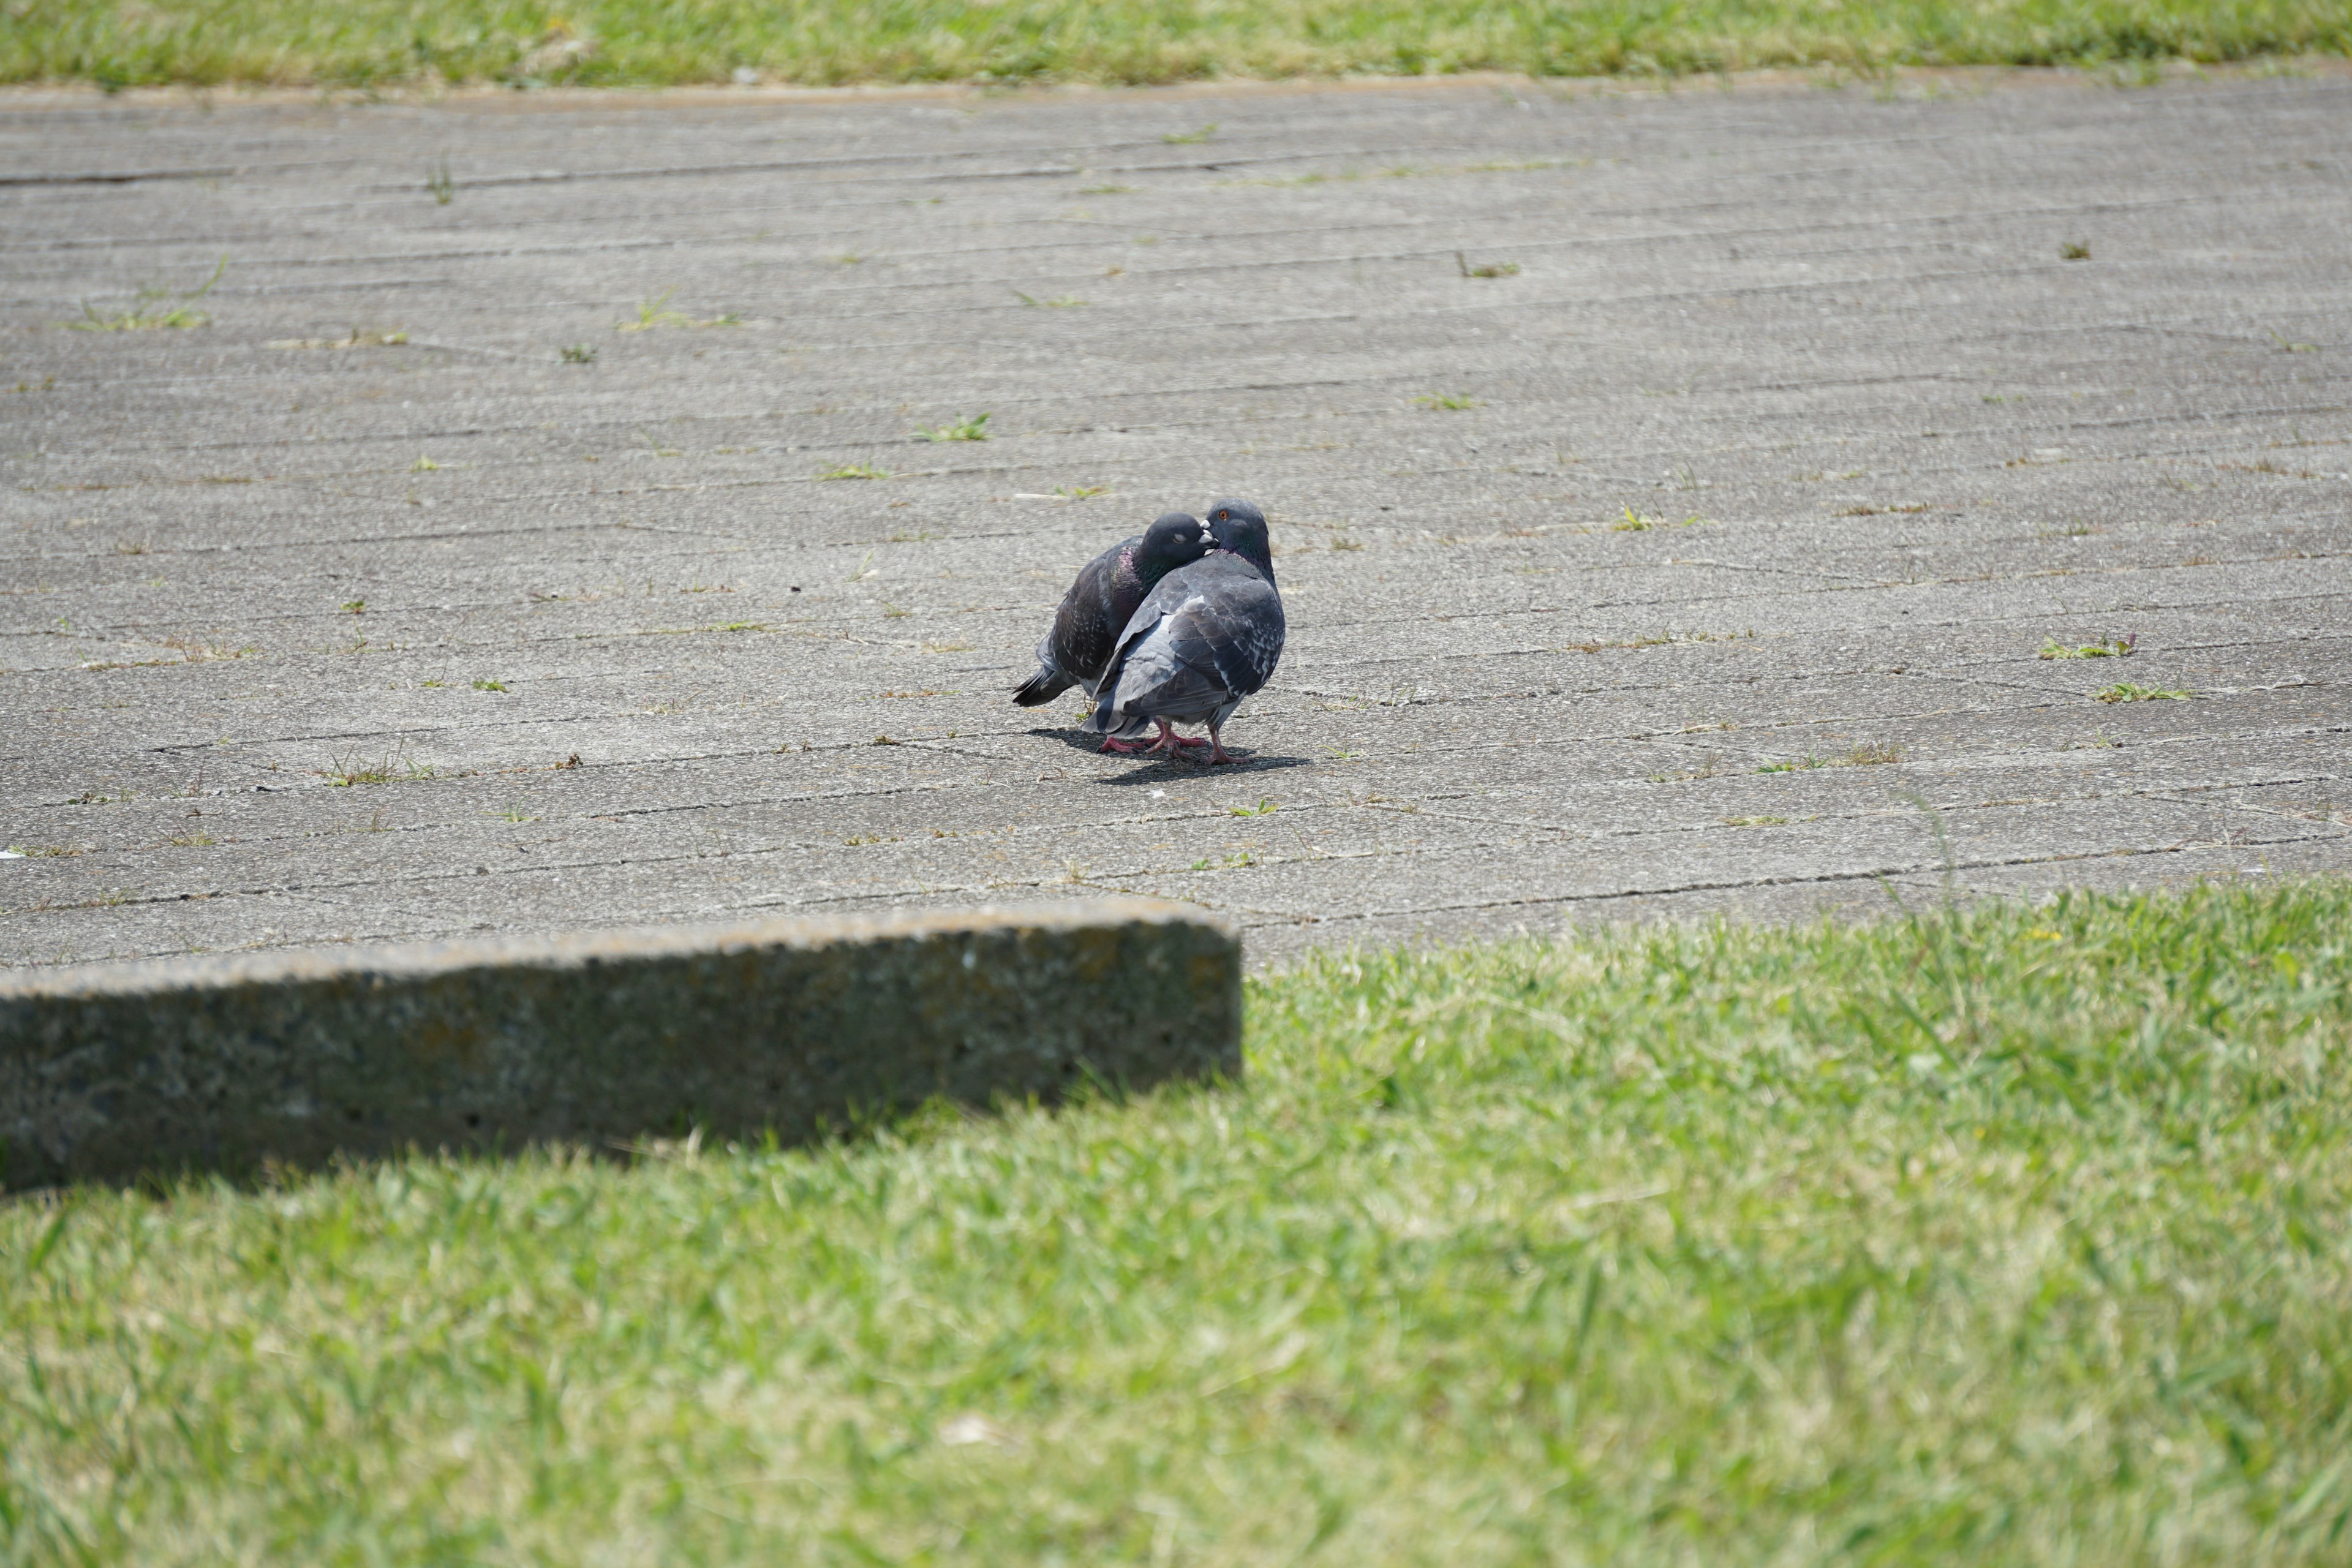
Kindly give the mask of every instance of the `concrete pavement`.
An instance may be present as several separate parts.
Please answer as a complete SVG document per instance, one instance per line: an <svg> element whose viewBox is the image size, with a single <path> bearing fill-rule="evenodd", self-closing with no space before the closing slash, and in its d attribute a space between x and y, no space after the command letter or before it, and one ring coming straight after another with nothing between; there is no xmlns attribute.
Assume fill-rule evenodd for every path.
<svg viewBox="0 0 2352 1568"><path fill-rule="evenodd" d="M0 964L1134 893L1197 900L1239 921L1261 965L1315 945L1430 941L1607 918L1882 909L1904 898L2347 868L2352 405L2352 77L2242 78L2135 90L1998 72L1832 89L1793 81L1646 91L1524 81L1125 92L478 96L394 104L0 96ZM1095 755L1063 710L1019 710L1006 698L1070 573L1112 537L1233 492L1268 508L1293 633L1282 671L1227 731L1257 762L1220 771ZM917 436L986 413L986 442ZM2189 696L2098 701L2116 683ZM2044 659L2047 644L2128 655Z"/></svg>

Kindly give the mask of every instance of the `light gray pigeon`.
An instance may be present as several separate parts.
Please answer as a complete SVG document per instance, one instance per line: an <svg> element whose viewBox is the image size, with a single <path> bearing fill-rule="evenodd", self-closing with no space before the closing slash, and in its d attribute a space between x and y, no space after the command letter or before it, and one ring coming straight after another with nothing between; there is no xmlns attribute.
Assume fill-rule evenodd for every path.
<svg viewBox="0 0 2352 1568"><path fill-rule="evenodd" d="M1184 749L1208 746L1211 765L1242 761L1222 748L1221 728L1244 699L1261 689L1275 671L1286 639L1286 615L1276 585L1266 521L1255 505L1229 499L1212 508L1207 524L1215 546L1202 561L1169 573L1146 597L1124 627L1101 681L1087 728L1106 737L1104 750L1184 753ZM1205 723L1208 741L1176 735L1173 723ZM1155 724L1160 734L1149 748L1130 744Z"/></svg>
<svg viewBox="0 0 2352 1568"><path fill-rule="evenodd" d="M1053 624L1037 650L1037 671L1013 693L1015 703L1028 708L1042 705L1075 685L1082 687L1091 701L1112 657L1118 636L1151 588L1171 571L1200 560L1210 547L1210 533L1199 520L1187 513L1171 512L1157 519L1144 533L1119 542L1083 567L1059 605Z"/></svg>

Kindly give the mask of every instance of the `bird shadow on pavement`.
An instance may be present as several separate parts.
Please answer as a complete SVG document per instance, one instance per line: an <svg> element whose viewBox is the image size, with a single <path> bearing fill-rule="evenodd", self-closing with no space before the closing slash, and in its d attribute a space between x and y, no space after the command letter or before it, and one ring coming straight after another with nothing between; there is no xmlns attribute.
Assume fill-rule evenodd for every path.
<svg viewBox="0 0 2352 1568"><path fill-rule="evenodd" d="M1130 756L1121 759L1136 764L1129 771L1099 782L1113 785L1164 782L1171 777L1187 777L1211 773L1227 776L1311 765L1315 758L1236 752L1243 761L1213 768L1204 762L1186 762L1165 756ZM1038 728L1028 732L1039 738L1057 740L1072 750L1099 755L1100 737L1084 730Z"/></svg>

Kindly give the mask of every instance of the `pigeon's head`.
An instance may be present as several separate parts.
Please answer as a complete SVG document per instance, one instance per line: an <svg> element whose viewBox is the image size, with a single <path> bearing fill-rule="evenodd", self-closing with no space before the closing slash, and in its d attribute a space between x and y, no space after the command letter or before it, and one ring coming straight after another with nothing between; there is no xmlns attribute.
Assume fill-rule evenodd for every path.
<svg viewBox="0 0 2352 1568"><path fill-rule="evenodd" d="M1200 560L1213 545L1209 531L1200 520L1185 512L1171 512L1159 516L1146 531L1132 557L1135 573L1147 586L1178 568Z"/></svg>
<svg viewBox="0 0 2352 1568"><path fill-rule="evenodd" d="M1262 511L1254 504L1237 498L1217 501L1209 510L1207 523L1215 548L1244 557L1270 576L1272 573L1270 540L1266 521Z"/></svg>

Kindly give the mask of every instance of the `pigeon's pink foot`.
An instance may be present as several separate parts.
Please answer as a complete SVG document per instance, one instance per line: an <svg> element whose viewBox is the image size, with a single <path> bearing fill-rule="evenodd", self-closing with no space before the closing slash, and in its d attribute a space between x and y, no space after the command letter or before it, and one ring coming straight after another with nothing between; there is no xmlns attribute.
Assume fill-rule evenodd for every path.
<svg viewBox="0 0 2352 1568"><path fill-rule="evenodd" d="M1144 752L1150 749L1142 745L1124 741L1107 735L1098 750L1102 752L1111 752L1126 754L1133 754Z"/></svg>
<svg viewBox="0 0 2352 1568"><path fill-rule="evenodd" d="M1157 721L1160 731L1159 737L1148 750L1154 752L1166 751L1172 757L1182 757L1185 748L1196 748L1210 745L1210 742L1182 736L1174 731L1165 720Z"/></svg>
<svg viewBox="0 0 2352 1568"><path fill-rule="evenodd" d="M1221 737L1213 726L1209 742L1212 751L1208 763L1212 766L1223 764L1237 764L1251 760L1246 756L1227 752L1222 745Z"/></svg>

